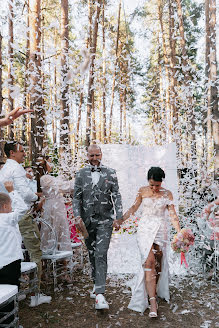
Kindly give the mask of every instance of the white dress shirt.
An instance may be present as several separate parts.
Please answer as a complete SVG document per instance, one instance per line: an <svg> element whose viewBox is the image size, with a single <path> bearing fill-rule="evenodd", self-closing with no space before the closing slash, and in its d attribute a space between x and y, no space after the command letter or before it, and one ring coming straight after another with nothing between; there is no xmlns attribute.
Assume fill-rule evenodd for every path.
<svg viewBox="0 0 219 328"><path fill-rule="evenodd" d="M22 247L21 249L22 238L19 229L18 223L20 219L24 216L28 209L27 205L24 202L19 194L15 191L8 193L12 201L12 207L14 211L10 213L0 213L0 269L5 266L15 261L23 258Z"/></svg>
<svg viewBox="0 0 219 328"><path fill-rule="evenodd" d="M100 177L100 172L98 171L91 171L91 174L93 186L98 184ZM97 169L97 167L95 166L91 166L91 168ZM101 168L101 163L99 167Z"/></svg>
<svg viewBox="0 0 219 328"><path fill-rule="evenodd" d="M26 173L25 169L16 161L12 159L7 159L6 163L0 171L0 182L12 181L13 182L14 190L16 190L21 196L25 202L28 207L28 209L31 207L32 203L38 199L38 197L31 189L28 184Z"/></svg>

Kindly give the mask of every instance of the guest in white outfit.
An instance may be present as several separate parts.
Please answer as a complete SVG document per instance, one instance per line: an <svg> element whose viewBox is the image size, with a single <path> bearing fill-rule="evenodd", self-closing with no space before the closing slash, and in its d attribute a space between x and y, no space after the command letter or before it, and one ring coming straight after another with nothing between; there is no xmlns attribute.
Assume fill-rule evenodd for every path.
<svg viewBox="0 0 219 328"><path fill-rule="evenodd" d="M169 301L168 263L167 257L168 235L168 218L165 214L166 210L168 210L173 225L178 233L180 230L180 224L173 203L173 197L171 192L161 187L165 174L161 168L157 167L151 167L148 172L148 179L149 185L141 187L138 192L136 199L133 205L124 215L123 219L126 220L137 211L140 205L142 204L142 215L140 219L137 234L137 241L141 256L141 266L136 280L136 284L132 292L132 297L128 307L133 310L140 312L144 312L148 306L148 299L149 297L150 307L149 317L153 318L157 316L157 308L156 295Z"/></svg>

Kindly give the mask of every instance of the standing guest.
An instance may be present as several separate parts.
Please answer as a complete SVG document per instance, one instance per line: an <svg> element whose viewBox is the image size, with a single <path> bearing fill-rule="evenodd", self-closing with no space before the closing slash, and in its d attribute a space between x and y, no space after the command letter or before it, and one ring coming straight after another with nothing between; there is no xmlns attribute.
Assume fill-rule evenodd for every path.
<svg viewBox="0 0 219 328"><path fill-rule="evenodd" d="M7 160L4 166L0 172L0 181L4 182L7 181L12 181L15 189L20 195L24 201L28 208L28 210L24 216L19 222L19 226L20 230L25 246L27 249L31 260L37 264L38 271L39 289L40 290L41 277L42 271L42 266L41 259L42 253L40 247L40 237L39 230L37 224L33 220L31 213L31 208L35 201L39 199L40 194L32 191L28 185L28 182L26 176L26 172L20 163L24 163L25 153L24 148L19 142L15 141L6 142L4 147L4 151L7 157ZM31 301L30 306L36 306L43 303L49 303L52 297L41 294L35 296L31 296Z"/></svg>
<svg viewBox="0 0 219 328"><path fill-rule="evenodd" d="M107 254L111 237L113 226L118 228L122 221L122 203L116 173L114 169L108 168L101 164L102 155L101 148L96 145L89 145L87 154L90 165L79 170L76 175L73 200L73 212L76 219L80 220L82 219L89 235L85 240L88 251L91 264L94 287L93 291L90 296L96 299L95 308L98 309L108 309L109 306L104 296L107 270ZM117 220L114 220L114 210L115 210Z"/></svg>
<svg viewBox="0 0 219 328"><path fill-rule="evenodd" d="M21 274L21 260L23 259L23 255L21 245L22 240L21 235L19 229L18 222L22 217L28 209L22 199L17 192L13 190L13 185L10 181L9 183L4 183L8 193L0 193L0 255L0 284L6 284L17 285L19 288L19 281ZM6 306L0 311L4 312L11 312L15 306L13 302ZM2 324L8 324L14 320L13 316L10 317L2 322ZM11 211L13 207L14 211Z"/></svg>

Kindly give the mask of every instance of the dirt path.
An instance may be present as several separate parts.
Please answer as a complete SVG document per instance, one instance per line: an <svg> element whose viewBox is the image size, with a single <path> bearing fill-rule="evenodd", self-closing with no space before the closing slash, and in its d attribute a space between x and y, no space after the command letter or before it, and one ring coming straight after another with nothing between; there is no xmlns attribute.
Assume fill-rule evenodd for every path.
<svg viewBox="0 0 219 328"><path fill-rule="evenodd" d="M131 293L126 284L128 277L123 277L126 279L119 279L115 277L109 277L108 282L106 296L110 304L110 311L95 311L94 306L94 300L90 299L89 295L92 285L89 276L83 274L81 270L74 272L74 279L72 284L68 285L59 284L59 291L55 294L50 292L53 298L51 304L44 304L34 308L29 308L27 300L20 302L20 323L25 328L35 328L39 327L48 328L63 328L67 327L82 328L112 328L116 327L129 328L161 327L165 328L169 327L184 328L200 328L219 327L218 308L218 290L216 286L197 277L191 277L190 280L183 278L173 277L170 285L171 299L169 304L164 301L160 300L159 305L159 318L153 320L148 318L148 310L142 315L127 309Z"/></svg>

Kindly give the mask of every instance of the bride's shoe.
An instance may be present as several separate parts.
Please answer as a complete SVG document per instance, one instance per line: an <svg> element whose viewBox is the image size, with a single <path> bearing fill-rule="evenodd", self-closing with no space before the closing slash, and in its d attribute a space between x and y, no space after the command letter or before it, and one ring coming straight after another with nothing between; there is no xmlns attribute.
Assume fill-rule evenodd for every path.
<svg viewBox="0 0 219 328"><path fill-rule="evenodd" d="M158 312L150 311L149 313L149 317L152 318L156 318L158 316L157 313ZM153 297L149 298L150 301L155 299L156 301L156 297ZM156 306L158 310L158 305L156 302ZM151 309L151 305L149 308Z"/></svg>

